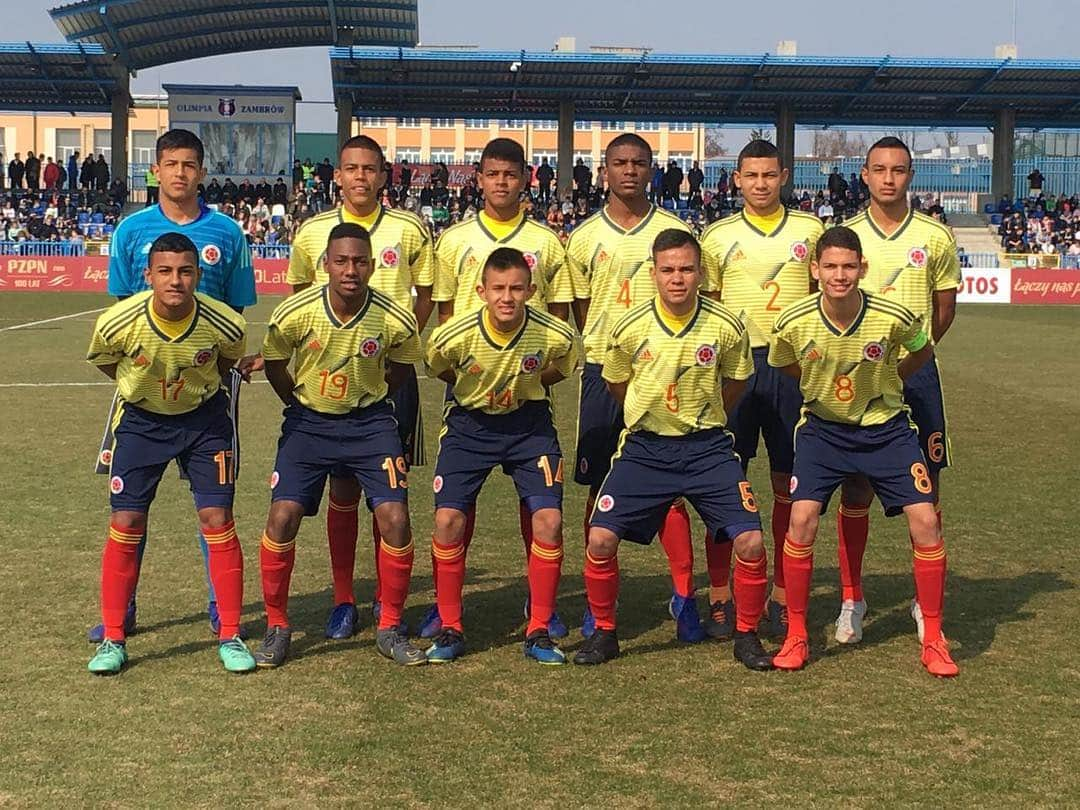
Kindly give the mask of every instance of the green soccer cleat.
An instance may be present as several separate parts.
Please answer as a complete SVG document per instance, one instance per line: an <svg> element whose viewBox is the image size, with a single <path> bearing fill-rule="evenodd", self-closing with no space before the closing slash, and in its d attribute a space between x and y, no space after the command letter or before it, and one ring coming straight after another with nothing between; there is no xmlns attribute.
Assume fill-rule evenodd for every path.
<svg viewBox="0 0 1080 810"><path fill-rule="evenodd" d="M256 668L256 660L238 635L223 641L219 645L219 657L226 670L233 673L239 673L250 672Z"/></svg>
<svg viewBox="0 0 1080 810"><path fill-rule="evenodd" d="M88 670L92 673L98 675L107 675L118 674L127 662L128 656L124 642L116 643L106 637L98 647L95 654L88 664Z"/></svg>

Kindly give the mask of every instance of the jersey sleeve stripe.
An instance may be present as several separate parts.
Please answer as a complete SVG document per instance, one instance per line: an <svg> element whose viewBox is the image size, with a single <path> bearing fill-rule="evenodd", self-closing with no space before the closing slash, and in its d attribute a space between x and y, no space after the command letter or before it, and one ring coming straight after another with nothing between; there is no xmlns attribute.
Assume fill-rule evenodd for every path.
<svg viewBox="0 0 1080 810"><path fill-rule="evenodd" d="M240 327L228 320L220 313L214 310L210 307L204 305L200 307L200 314L204 317L227 338L235 342L241 339L244 333Z"/></svg>
<svg viewBox="0 0 1080 810"><path fill-rule="evenodd" d="M100 330L102 335L107 341L111 340L118 334L138 319L142 314L142 308L141 306L131 311L128 311L123 319L116 318L103 325Z"/></svg>
<svg viewBox="0 0 1080 810"><path fill-rule="evenodd" d="M464 334L478 326L479 320L474 317L469 317L463 322L453 325L442 334L437 337L433 337L433 343L436 349L442 349L451 341L459 336Z"/></svg>
<svg viewBox="0 0 1080 810"><path fill-rule="evenodd" d="M745 325L732 313L722 306L707 298L701 298L702 306L702 310L708 312L721 318L734 328L740 336L745 330Z"/></svg>
<svg viewBox="0 0 1080 810"><path fill-rule="evenodd" d="M872 310L890 315L899 320L906 326L914 322L915 316L910 310L883 305L878 301L867 301L867 308Z"/></svg>
<svg viewBox="0 0 1080 810"><path fill-rule="evenodd" d="M574 339L575 334L571 328L562 320L534 308L530 308L529 315L539 323L561 335L569 339Z"/></svg>
<svg viewBox="0 0 1080 810"><path fill-rule="evenodd" d="M632 324L644 316L651 314L652 302L649 301L639 305L622 317L613 327L611 333L611 338L618 338Z"/></svg>
<svg viewBox="0 0 1080 810"><path fill-rule="evenodd" d="M816 312L818 304L816 298L805 302L792 305L792 308L781 314L775 324L775 329L779 330L785 327L795 320L809 314Z"/></svg>
<svg viewBox="0 0 1080 810"><path fill-rule="evenodd" d="M284 318L322 296L322 286L316 286L307 289L286 299L274 310L271 316L271 322L280 323Z"/></svg>
<svg viewBox="0 0 1080 810"><path fill-rule="evenodd" d="M407 325L411 323L414 324L415 319L412 312L403 307L387 295L373 288L369 288L373 296L373 300L378 302L386 309L391 312L404 321Z"/></svg>

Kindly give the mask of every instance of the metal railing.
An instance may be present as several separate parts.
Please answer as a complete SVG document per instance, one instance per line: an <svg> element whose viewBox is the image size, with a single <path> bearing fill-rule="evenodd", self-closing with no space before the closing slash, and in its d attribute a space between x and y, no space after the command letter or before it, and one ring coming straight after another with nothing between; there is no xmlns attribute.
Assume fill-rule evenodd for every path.
<svg viewBox="0 0 1080 810"><path fill-rule="evenodd" d="M0 255L9 255L47 257L79 257L88 255L85 244L81 242L18 240L0 240Z"/></svg>

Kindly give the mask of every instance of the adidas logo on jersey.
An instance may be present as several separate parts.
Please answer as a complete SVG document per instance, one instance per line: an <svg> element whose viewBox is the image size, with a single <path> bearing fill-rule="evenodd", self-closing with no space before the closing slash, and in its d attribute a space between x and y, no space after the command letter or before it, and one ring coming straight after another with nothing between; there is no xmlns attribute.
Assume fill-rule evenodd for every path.
<svg viewBox="0 0 1080 810"><path fill-rule="evenodd" d="M318 351L322 349L322 344L317 338L312 340L308 343L307 348L311 351Z"/></svg>
<svg viewBox="0 0 1080 810"><path fill-rule="evenodd" d="M654 360L654 356L647 347L646 347L639 351L635 357L635 360L639 362L649 362Z"/></svg>

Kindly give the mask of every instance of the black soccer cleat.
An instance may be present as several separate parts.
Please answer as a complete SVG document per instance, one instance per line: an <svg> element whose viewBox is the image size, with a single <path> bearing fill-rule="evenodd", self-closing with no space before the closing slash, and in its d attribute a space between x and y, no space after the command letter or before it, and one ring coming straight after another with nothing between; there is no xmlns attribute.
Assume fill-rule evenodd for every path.
<svg viewBox="0 0 1080 810"><path fill-rule="evenodd" d="M268 628L263 640L255 651L254 656L257 666L261 668L275 668L280 666L284 663L288 656L291 640L291 629L283 626L273 626Z"/></svg>
<svg viewBox="0 0 1080 810"><path fill-rule="evenodd" d="M764 649L756 632L751 631L747 632L737 631L734 634L734 658L748 668L755 671L767 671L773 669L773 656Z"/></svg>
<svg viewBox="0 0 1080 810"><path fill-rule="evenodd" d="M574 657L573 663L583 665L597 665L602 664L619 656L620 651L616 631L597 628L593 635L586 639Z"/></svg>

